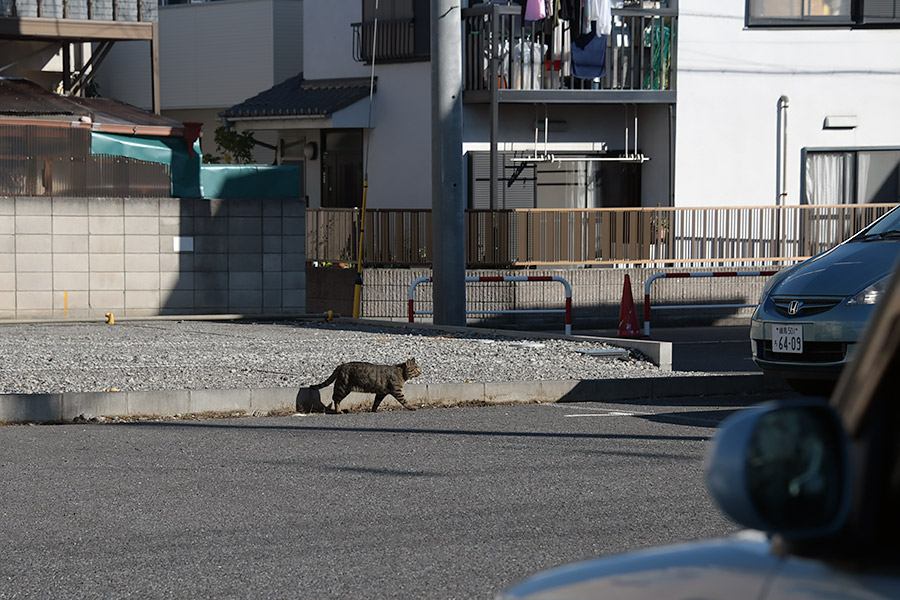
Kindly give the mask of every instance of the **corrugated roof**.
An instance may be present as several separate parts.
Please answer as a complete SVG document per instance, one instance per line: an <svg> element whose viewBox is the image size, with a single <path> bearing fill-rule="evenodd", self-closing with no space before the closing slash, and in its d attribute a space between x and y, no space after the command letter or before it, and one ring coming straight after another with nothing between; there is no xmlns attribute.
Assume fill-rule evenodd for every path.
<svg viewBox="0 0 900 600"><path fill-rule="evenodd" d="M370 78L358 78L319 80L304 80L302 73L289 79L220 113L224 118L237 120L252 117L293 117L328 116L369 96Z"/></svg>
<svg viewBox="0 0 900 600"><path fill-rule="evenodd" d="M182 136L184 128L181 122L111 99L99 98L85 98L59 95L48 91L31 81L19 78L0 77L0 119L25 119L48 124L68 124L75 122L95 130L123 133L140 133Z"/></svg>
<svg viewBox="0 0 900 600"><path fill-rule="evenodd" d="M0 115L5 116L24 117L47 116L60 116L70 118L89 115L86 111L70 102L64 97L45 90L38 85L28 80L17 78L1 77L0 82Z"/></svg>

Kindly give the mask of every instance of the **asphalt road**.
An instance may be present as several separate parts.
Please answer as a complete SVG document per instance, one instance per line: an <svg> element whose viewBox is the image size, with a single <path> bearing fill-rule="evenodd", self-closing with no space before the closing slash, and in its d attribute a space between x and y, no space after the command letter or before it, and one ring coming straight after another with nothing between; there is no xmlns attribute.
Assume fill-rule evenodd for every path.
<svg viewBox="0 0 900 600"><path fill-rule="evenodd" d="M533 572L573 560L671 542L725 534L735 529L712 505L702 481L702 457L720 419L748 402L748 398L703 398L675 405L594 403L503 406L296 417L167 422L0 427L0 528L0 598L490 598L500 589Z"/></svg>

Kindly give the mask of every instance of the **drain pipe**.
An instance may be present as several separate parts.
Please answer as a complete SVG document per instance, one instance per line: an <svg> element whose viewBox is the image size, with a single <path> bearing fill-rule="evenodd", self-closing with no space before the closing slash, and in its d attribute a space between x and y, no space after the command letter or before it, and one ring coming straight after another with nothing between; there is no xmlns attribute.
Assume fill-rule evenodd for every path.
<svg viewBox="0 0 900 600"><path fill-rule="evenodd" d="M669 159L669 206L675 206L675 151L676 147L675 132L676 119L675 118L675 104L669 104L668 109L668 117Z"/></svg>
<svg viewBox="0 0 900 600"><path fill-rule="evenodd" d="M787 120L789 104L789 97L783 94L778 100L777 105L777 137L776 160L776 206L784 206L787 196L787 178L786 174L787 166Z"/></svg>

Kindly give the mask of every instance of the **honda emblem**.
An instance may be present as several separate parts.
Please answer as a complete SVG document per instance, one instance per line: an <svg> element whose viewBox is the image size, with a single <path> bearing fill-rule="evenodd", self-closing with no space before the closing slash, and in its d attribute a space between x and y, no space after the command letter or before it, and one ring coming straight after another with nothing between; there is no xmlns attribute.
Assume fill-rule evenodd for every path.
<svg viewBox="0 0 900 600"><path fill-rule="evenodd" d="M800 309L800 301L794 300L790 302L788 309L788 314L792 316L796 315Z"/></svg>

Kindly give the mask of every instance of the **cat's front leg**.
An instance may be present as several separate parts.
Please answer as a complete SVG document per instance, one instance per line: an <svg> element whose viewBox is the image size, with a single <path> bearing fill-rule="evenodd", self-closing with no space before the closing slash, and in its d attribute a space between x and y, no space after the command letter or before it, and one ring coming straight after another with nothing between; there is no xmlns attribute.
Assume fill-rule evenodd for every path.
<svg viewBox="0 0 900 600"><path fill-rule="evenodd" d="M416 410L407 403L404 395L401 391L397 390L390 393L402 406L408 410Z"/></svg>

